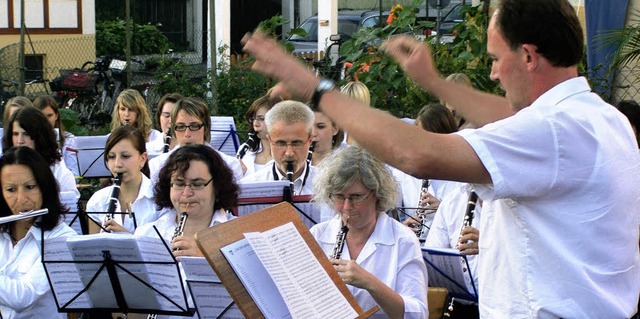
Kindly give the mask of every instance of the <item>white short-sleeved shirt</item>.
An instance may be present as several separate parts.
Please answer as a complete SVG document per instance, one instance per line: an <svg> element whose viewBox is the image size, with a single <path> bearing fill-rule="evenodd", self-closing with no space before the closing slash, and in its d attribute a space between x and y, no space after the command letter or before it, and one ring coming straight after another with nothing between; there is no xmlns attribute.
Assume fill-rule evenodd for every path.
<svg viewBox="0 0 640 319"><path fill-rule="evenodd" d="M53 174L58 183L60 192L71 192L75 193L76 198L80 198L80 194L76 186L76 182L75 177L71 171L67 168L63 160L56 163L50 167Z"/></svg>
<svg viewBox="0 0 640 319"><path fill-rule="evenodd" d="M41 259L41 229L32 225L25 237L14 247L9 232L0 232L0 312L5 319L50 318L56 318L58 311ZM45 240L76 235L75 231L62 222L51 230L43 232Z"/></svg>
<svg viewBox="0 0 640 319"><path fill-rule="evenodd" d="M355 262L384 283L401 296L404 302L405 318L413 318L420 319L428 317L427 300L427 291L428 279L427 270L423 260L418 239L409 228L379 212L375 228ZM328 221L318 224L310 229L311 233L327 256L331 255L339 231L342 225L340 218L337 217ZM366 290L347 285L360 305L365 311L377 305L373 298ZM342 254L342 259L349 260L350 254L346 244ZM381 309L370 318L388 318Z"/></svg>
<svg viewBox="0 0 640 319"><path fill-rule="evenodd" d="M454 248L458 245L470 194L471 188L469 184L461 184L458 188L448 193L442 200L433 220L432 224L423 247L450 248ZM477 255L467 255L467 259L469 264L469 268L476 286L475 289L467 277L465 277L468 291L474 291L477 287L478 280L477 273ZM471 226L477 228L481 218L481 205L479 201L476 204Z"/></svg>
<svg viewBox="0 0 640 319"><path fill-rule="evenodd" d="M158 211L154 202L152 185L150 181L146 176L142 175L142 180L137 198L130 205L135 217L136 223L138 227L145 224L156 221L167 211L165 210ZM86 212L107 212L114 186L109 186L95 192L88 201L86 207ZM129 214L126 213L123 224L120 215L115 216L117 222L123 226L128 232L133 233L135 230L133 219ZM90 214L89 216L102 225L105 219L105 214ZM116 212L122 212L121 205L117 201L116 208Z"/></svg>
<svg viewBox="0 0 640 319"><path fill-rule="evenodd" d="M157 181L159 172L162 168L171 154L181 146L177 145L175 148L166 153L163 153L152 159L148 161L150 172L150 179L154 185ZM235 157L227 155L226 154L214 149L217 153L227 165L233 173L234 181L239 181L244 175L244 173L239 160ZM211 146L208 144L204 144L202 145Z"/></svg>
<svg viewBox="0 0 640 319"><path fill-rule="evenodd" d="M621 113L591 92L586 80L580 77L571 79L559 84L539 97L532 105L523 109L513 116L478 129L458 132L473 148L492 178L493 185L473 185L484 202L478 265L480 310L482 318L556 318L627 318L635 313L640 287L640 258L638 250L638 211L640 195L640 159L635 138L628 121Z"/></svg>

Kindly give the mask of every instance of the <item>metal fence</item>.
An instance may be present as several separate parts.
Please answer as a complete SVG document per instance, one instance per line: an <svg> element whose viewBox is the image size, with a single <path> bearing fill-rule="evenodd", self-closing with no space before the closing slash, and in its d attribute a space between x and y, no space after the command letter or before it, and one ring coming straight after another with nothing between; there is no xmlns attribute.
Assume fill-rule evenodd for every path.
<svg viewBox="0 0 640 319"><path fill-rule="evenodd" d="M63 93L53 91L51 83L58 79L70 69L80 69L86 62L96 62L96 40L94 35L55 37L51 39L26 42L24 46L25 58L24 68L25 74L24 95L30 98L45 94L57 96ZM207 52L202 40L206 33L194 31L190 35L190 40L183 52L168 52L164 54L132 56L131 78L122 79L125 84L122 88L131 87L143 91L145 86L152 86L148 91L147 102L149 109L153 111L161 95L155 88L158 81L163 78L178 76L176 69L180 68L179 75L190 80L206 81L207 75L206 58ZM13 96L19 94L21 74L20 59L20 44L16 43L0 48L0 79L3 85L0 89L4 96ZM100 83L93 94L99 96ZM88 91L81 94L89 94ZM171 67L176 64L176 68Z"/></svg>

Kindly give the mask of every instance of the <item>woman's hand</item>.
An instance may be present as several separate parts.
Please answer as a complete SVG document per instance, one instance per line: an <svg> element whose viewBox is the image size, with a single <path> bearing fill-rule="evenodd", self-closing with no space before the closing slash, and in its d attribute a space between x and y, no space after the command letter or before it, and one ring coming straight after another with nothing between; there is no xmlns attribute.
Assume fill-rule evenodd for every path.
<svg viewBox="0 0 640 319"><path fill-rule="evenodd" d="M104 222L106 223L102 224L106 231L111 232L121 232L128 233L128 230L116 222L115 218L113 218L111 219Z"/></svg>
<svg viewBox="0 0 640 319"><path fill-rule="evenodd" d="M374 276L365 270L354 261L353 260L349 260L331 259L332 264L342 279L345 283L359 288L368 290L367 285L372 282L370 278Z"/></svg>
<svg viewBox="0 0 640 319"><path fill-rule="evenodd" d="M457 248L462 254L467 255L477 255L479 252L478 246L479 236L479 229L469 226L462 229L461 232L461 237L459 241Z"/></svg>
<svg viewBox="0 0 640 319"><path fill-rule="evenodd" d="M171 244L171 248L175 257L179 259L180 256L191 256L202 257L204 256L199 248L196 243L194 237L186 236L177 236Z"/></svg>

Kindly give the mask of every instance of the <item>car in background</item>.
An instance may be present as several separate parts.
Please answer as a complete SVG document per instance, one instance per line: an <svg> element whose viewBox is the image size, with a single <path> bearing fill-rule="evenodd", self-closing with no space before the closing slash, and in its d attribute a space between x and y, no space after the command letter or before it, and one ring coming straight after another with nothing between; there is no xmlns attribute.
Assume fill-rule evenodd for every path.
<svg viewBox="0 0 640 319"><path fill-rule="evenodd" d="M452 43L455 37L454 30L453 30L456 25L463 22L464 18L462 11L463 6L461 3L454 6L444 17L437 31L440 36L440 43Z"/></svg>
<svg viewBox="0 0 640 319"><path fill-rule="evenodd" d="M379 19L379 13L371 11L348 10L346 11L339 11L338 16L338 33L342 42L349 40L358 29L368 27L372 27L378 25ZM318 25L317 15L308 18L298 27L307 31L305 36L294 34L288 38L288 42L294 45L294 52L302 52L317 51ZM389 13L386 13L385 20Z"/></svg>

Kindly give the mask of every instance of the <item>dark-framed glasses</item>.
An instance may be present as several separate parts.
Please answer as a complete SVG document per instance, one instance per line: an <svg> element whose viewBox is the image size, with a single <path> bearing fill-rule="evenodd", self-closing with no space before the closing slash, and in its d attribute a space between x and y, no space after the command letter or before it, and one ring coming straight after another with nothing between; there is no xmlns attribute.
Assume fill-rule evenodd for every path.
<svg viewBox="0 0 640 319"><path fill-rule="evenodd" d="M265 121L265 117L263 116L258 116L254 117L250 117L249 120L250 123L254 124L254 122L261 123Z"/></svg>
<svg viewBox="0 0 640 319"><path fill-rule="evenodd" d="M353 204L351 205L357 206L363 204L370 196L373 192L374 191L371 191L367 194L354 194L347 196L343 194L330 194L330 198L333 203L336 204L340 205L344 204L347 199Z"/></svg>
<svg viewBox="0 0 640 319"><path fill-rule="evenodd" d="M201 190L203 189L213 181L213 177L211 179L205 182L201 180L196 180L191 183L186 183L186 181L184 180L177 180L171 181L171 188L175 189L176 190L183 190L187 187L188 187L192 190Z"/></svg>
<svg viewBox="0 0 640 319"><path fill-rule="evenodd" d="M173 129L178 132L182 132L186 131L187 127L190 131L197 131L201 129L204 125L205 124L201 123L199 124L191 124L187 125L181 124L176 124Z"/></svg>

